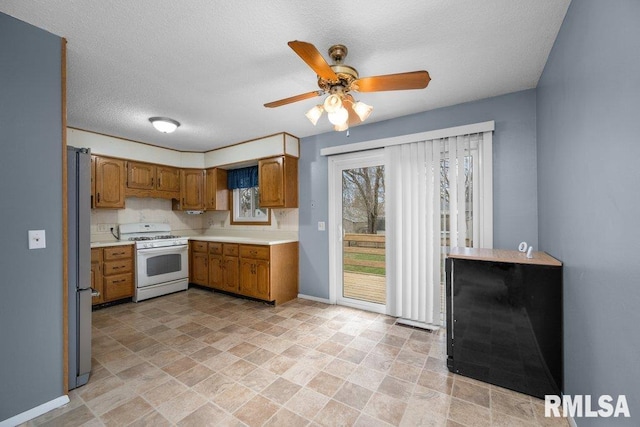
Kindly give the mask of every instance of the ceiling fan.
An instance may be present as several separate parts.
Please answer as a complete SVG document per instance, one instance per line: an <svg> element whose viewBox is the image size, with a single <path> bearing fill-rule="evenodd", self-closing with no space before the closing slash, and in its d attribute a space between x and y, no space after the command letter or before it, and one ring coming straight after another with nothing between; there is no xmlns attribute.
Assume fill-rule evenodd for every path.
<svg viewBox="0 0 640 427"><path fill-rule="evenodd" d="M329 121L333 124L336 131L347 130L349 126L355 125L367 119L373 108L360 101L356 101L351 92L369 92L420 89L426 88L430 81L429 73L425 70L360 78L356 69L343 63L348 53L346 46L339 44L331 46L327 52L333 61L333 65L328 64L313 44L296 40L287 43L318 76L318 85L321 89L264 104L268 108L273 108L323 95L329 94L322 104L318 104L306 113L307 118L315 125L325 110L328 114Z"/></svg>

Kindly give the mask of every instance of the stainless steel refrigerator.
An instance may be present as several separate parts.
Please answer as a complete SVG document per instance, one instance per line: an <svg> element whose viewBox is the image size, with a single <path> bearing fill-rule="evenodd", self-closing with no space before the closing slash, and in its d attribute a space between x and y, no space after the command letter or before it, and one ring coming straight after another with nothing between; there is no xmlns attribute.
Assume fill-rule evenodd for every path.
<svg viewBox="0 0 640 427"><path fill-rule="evenodd" d="M69 389L73 389L88 383L91 367L91 326L92 304L90 242L90 200L91 166L89 149L71 147L67 147L68 241L68 360Z"/></svg>

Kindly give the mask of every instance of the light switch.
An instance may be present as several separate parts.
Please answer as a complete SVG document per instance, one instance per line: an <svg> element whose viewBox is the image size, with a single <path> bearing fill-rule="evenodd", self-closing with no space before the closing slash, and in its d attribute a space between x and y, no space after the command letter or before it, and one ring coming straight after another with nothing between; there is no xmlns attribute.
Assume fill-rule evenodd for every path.
<svg viewBox="0 0 640 427"><path fill-rule="evenodd" d="M318 224L318 231L325 231L325 222L321 221L319 221Z"/></svg>
<svg viewBox="0 0 640 427"><path fill-rule="evenodd" d="M29 249L33 249L46 248L45 230L28 230L28 243Z"/></svg>

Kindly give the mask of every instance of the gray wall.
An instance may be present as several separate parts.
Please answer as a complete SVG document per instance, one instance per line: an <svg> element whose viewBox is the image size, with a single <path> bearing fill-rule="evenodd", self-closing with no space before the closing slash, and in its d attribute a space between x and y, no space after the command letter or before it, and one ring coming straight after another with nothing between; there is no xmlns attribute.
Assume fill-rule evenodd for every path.
<svg viewBox="0 0 640 427"><path fill-rule="evenodd" d="M328 231L317 231L317 221L328 221L328 196L327 158L320 155L320 149L328 147L493 120L497 123L494 138L494 248L516 248L519 242L524 240L538 248L536 173L536 95L534 90L530 90L411 115L391 120L358 126L351 129L349 138L344 132L332 132L301 139L301 155L299 165L300 198L299 203L300 275L300 293L321 298L329 298ZM428 87L424 93L428 97Z"/></svg>
<svg viewBox="0 0 640 427"><path fill-rule="evenodd" d="M62 258L62 198L61 79L61 38L0 13L0 166L0 193L3 199L0 214L4 241L0 258L0 375L0 421L6 419L63 395ZM47 248L36 250L28 250L27 233L28 229L45 229Z"/></svg>
<svg viewBox="0 0 640 427"><path fill-rule="evenodd" d="M640 2L633 0L606 2L599 0L581 0L572 2L537 89L538 177L539 201L539 239L542 249L564 261L565 353L565 394L613 395L626 394L631 408L632 420L578 419L580 427L602 425L639 425L640 415L640 292L638 244L640 240L640 131Z"/></svg>

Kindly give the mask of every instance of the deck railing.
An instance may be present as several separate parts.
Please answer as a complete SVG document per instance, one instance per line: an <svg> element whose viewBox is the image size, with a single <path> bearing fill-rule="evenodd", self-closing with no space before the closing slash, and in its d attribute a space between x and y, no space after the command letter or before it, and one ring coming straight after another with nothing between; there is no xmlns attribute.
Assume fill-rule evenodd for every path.
<svg viewBox="0 0 640 427"><path fill-rule="evenodd" d="M386 266L385 259L385 236L380 234L364 234L346 233L343 238L344 248L344 255L343 262L345 270L351 270L371 274L380 274L384 275L384 270ZM353 267L362 267L360 268L351 268Z"/></svg>

